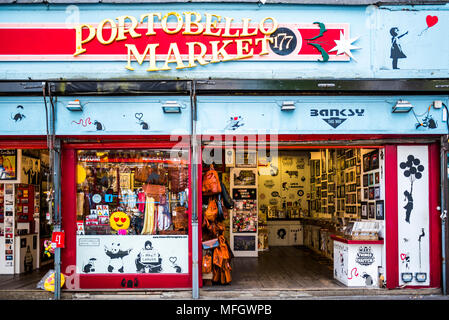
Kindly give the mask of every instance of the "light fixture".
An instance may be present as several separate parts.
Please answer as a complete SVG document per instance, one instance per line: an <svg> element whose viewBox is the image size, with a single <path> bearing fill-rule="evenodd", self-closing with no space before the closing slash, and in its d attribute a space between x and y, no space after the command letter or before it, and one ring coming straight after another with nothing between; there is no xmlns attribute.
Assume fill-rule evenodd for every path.
<svg viewBox="0 0 449 320"><path fill-rule="evenodd" d="M163 112L166 113L181 113L181 105L176 101L166 101L162 106Z"/></svg>
<svg viewBox="0 0 449 320"><path fill-rule="evenodd" d="M412 110L413 106L410 102L403 100L399 100L392 108L392 112L395 113L406 113Z"/></svg>
<svg viewBox="0 0 449 320"><path fill-rule="evenodd" d="M281 111L291 111L296 109L295 102L293 101L283 101L281 107Z"/></svg>
<svg viewBox="0 0 449 320"><path fill-rule="evenodd" d="M77 99L73 101L69 101L68 105L65 107L70 111L82 111L83 109L83 107L78 99Z"/></svg>

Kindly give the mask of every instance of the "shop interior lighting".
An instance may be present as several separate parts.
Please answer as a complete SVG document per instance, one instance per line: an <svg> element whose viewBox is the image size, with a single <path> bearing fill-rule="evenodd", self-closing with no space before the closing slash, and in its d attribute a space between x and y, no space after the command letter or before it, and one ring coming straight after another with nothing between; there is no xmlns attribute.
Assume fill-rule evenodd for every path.
<svg viewBox="0 0 449 320"><path fill-rule="evenodd" d="M412 110L413 106L410 102L402 100L398 100L400 101L397 101L396 105L393 106L392 111L394 113L406 113Z"/></svg>
<svg viewBox="0 0 449 320"><path fill-rule="evenodd" d="M295 102L293 101L283 101L281 107L281 111L291 111L296 109Z"/></svg>
<svg viewBox="0 0 449 320"><path fill-rule="evenodd" d="M166 113L181 113L181 105L176 101L166 101L162 106L163 112Z"/></svg>
<svg viewBox="0 0 449 320"><path fill-rule="evenodd" d="M83 107L78 99L77 99L73 101L69 101L68 105L65 107L70 111L82 111L83 109Z"/></svg>

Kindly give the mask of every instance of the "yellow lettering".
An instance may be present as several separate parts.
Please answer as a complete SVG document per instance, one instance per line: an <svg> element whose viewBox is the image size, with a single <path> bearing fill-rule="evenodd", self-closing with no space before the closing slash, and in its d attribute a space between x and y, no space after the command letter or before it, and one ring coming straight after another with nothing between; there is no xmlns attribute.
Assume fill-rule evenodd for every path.
<svg viewBox="0 0 449 320"><path fill-rule="evenodd" d="M154 30L154 17L157 17L160 21L161 19L161 13L148 13L150 14L145 14L141 15L141 19L140 21L142 24L146 17L147 19L147 31L146 35L148 36L152 35L156 35L156 33Z"/></svg>
<svg viewBox="0 0 449 320"><path fill-rule="evenodd" d="M211 28L217 28L217 22L220 22L221 18L222 17L214 14L205 13L206 19L206 26L203 35L216 36L220 36L222 30L220 29L215 32L216 33L212 32ZM213 21L212 23L213 17L217 18L217 21Z"/></svg>
<svg viewBox="0 0 449 320"><path fill-rule="evenodd" d="M203 43L197 42L188 42L186 43L189 48L189 62L188 67L194 67L196 66L195 61L196 60L202 65L206 65L206 64L210 63L206 61L205 62L204 57L207 51L207 47ZM196 46L200 47L201 51L198 55L195 56L195 54L194 50L195 46Z"/></svg>
<svg viewBox="0 0 449 320"><path fill-rule="evenodd" d="M178 48L177 43L171 43L169 49L165 63L162 69L160 70L171 70L171 69L168 65L168 63L177 63L177 65L176 69L182 69L187 67L183 64L181 56ZM172 59L171 57L173 54L174 58Z"/></svg>
<svg viewBox="0 0 449 320"><path fill-rule="evenodd" d="M278 23L277 22L274 18L270 17L266 17L261 21L259 25L259 29L261 32L262 33L266 35L270 35L274 32L275 32L278 27ZM265 30L265 26L264 25L266 20L270 20L269 19L272 21L272 25L271 29L267 30Z"/></svg>
<svg viewBox="0 0 449 320"><path fill-rule="evenodd" d="M135 30L138 24L138 22L136 18L132 16L121 16L116 18L118 21L118 35L115 41L126 40L126 38L125 33L129 33L132 38L136 38L141 37L141 34L137 33ZM125 20L128 19L131 21L131 25L129 29L125 29Z"/></svg>
<svg viewBox="0 0 449 320"><path fill-rule="evenodd" d="M168 34L175 34L179 32L182 28L183 22L182 18L178 13L174 12L169 12L162 18L161 23L162 29ZM168 17L172 15L175 16L177 19L177 24L175 29L173 30L169 30L167 24Z"/></svg>
<svg viewBox="0 0 449 320"><path fill-rule="evenodd" d="M76 33L76 50L74 54L74 56L76 56L82 53L86 52L87 49L83 48L82 47L83 44L87 43L92 40L95 36L95 28L89 25L83 24L75 27ZM82 39L82 31L85 26L89 29L89 34L87 38L86 39Z"/></svg>
<svg viewBox="0 0 449 320"><path fill-rule="evenodd" d="M258 54L260 55L264 55L269 54L268 47L268 42L272 43L274 41L273 38L269 37L264 37L266 38L259 38L255 39L255 44L258 45L260 41L261 45L261 52Z"/></svg>
<svg viewBox="0 0 449 320"><path fill-rule="evenodd" d="M141 65L148 54L149 52L149 62L150 66L149 67L146 71L157 71L159 70L156 65L156 48L160 45L158 44L148 44L143 53L144 54L140 54L134 44L125 44L128 50L127 59L127 64L125 68L132 71L135 69L131 67L131 54L135 57L137 62Z"/></svg>
<svg viewBox="0 0 449 320"><path fill-rule="evenodd" d="M237 57L236 55L235 59L243 59L248 58L253 56L253 50L252 48L249 52L248 45L252 45L252 39L236 39L235 41L237 45ZM245 42L245 46L244 44Z"/></svg>
<svg viewBox="0 0 449 320"><path fill-rule="evenodd" d="M96 31L97 40L101 43L106 45L112 43L115 39L117 35L117 27L115 23L112 19L103 19L97 27L97 33ZM111 34L108 40L104 40L103 35L103 30L106 23L109 23L111 27Z"/></svg>
<svg viewBox="0 0 449 320"><path fill-rule="evenodd" d="M231 23L234 19L229 17L225 17L225 30L223 34L221 35L224 37L238 37L240 32L238 29L235 34L231 35L230 33Z"/></svg>
<svg viewBox="0 0 449 320"><path fill-rule="evenodd" d="M211 63L215 63L220 62L219 57L219 55L221 55L223 59L220 61L228 61L233 60L233 58L229 56L225 49L226 46L233 42L233 40L225 40L227 41L223 41L223 45L218 51L218 44L222 41L210 41L210 43L212 47L212 58Z"/></svg>
<svg viewBox="0 0 449 320"><path fill-rule="evenodd" d="M203 32L204 28L203 24L200 23L201 19L201 15L199 13L195 12L184 12L185 18L185 29L183 33L183 34L190 35L195 35L200 34ZM196 31L192 31L191 28L192 24L193 25L198 29ZM192 21L192 15L196 16L195 17L195 21Z"/></svg>
<svg viewBox="0 0 449 320"><path fill-rule="evenodd" d="M249 28L249 21L252 19L247 18L243 18L243 28L242 32L240 36L242 37L258 35L257 34L258 31L256 27L255 30L251 33L250 34L248 30Z"/></svg>

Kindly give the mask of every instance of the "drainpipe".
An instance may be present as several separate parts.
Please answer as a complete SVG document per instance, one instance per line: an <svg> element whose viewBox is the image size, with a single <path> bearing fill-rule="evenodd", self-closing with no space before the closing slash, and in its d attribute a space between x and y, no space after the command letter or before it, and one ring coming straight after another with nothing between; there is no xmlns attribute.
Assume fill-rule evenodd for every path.
<svg viewBox="0 0 449 320"><path fill-rule="evenodd" d="M193 299L199 299L199 273L198 250L198 215L197 211L198 207L198 196L197 187L198 189L197 178L198 174L197 169L198 149L198 145L196 129L197 117L196 92L196 82L191 80L190 85L191 119L191 166L192 206L191 210L192 224L192 295Z"/></svg>
<svg viewBox="0 0 449 320"><path fill-rule="evenodd" d="M446 231L447 211L448 179L448 135L446 135L441 137L440 157L441 174L441 185L440 189L441 193L441 216L440 214L441 222L441 227L442 233L441 237L442 243L442 287L443 295L446 295L447 286L446 285L446 244Z"/></svg>
<svg viewBox="0 0 449 320"><path fill-rule="evenodd" d="M50 194L48 195L50 212L52 212L53 233L61 231L61 217L60 210L61 206L60 179L60 140L55 138L55 134L56 112L55 107L51 93L51 84L44 82L42 83L43 91L43 95L46 114L47 144L49 150L50 166L50 172L52 181ZM60 300L61 286L61 255L60 248L55 248L54 263L55 274L54 287L54 300ZM47 91L50 105L47 105Z"/></svg>

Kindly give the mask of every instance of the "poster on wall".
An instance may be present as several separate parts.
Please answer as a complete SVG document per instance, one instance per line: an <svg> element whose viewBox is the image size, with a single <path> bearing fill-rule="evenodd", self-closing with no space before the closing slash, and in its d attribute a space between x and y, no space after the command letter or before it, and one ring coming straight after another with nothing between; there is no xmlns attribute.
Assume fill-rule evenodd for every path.
<svg viewBox="0 0 449 320"><path fill-rule="evenodd" d="M15 222L15 184L3 184L3 208L4 212L3 235L5 252L4 253L4 265L0 267L1 273L8 274L14 274L14 244Z"/></svg>
<svg viewBox="0 0 449 320"><path fill-rule="evenodd" d="M188 235L150 235L144 236L140 235L136 236L130 235L124 236L110 235L93 236L77 235L77 273L84 274L96 273L99 274L109 274L152 273L162 273L167 274L188 273Z"/></svg>
<svg viewBox="0 0 449 320"><path fill-rule="evenodd" d="M429 177L428 146L398 146L397 150L398 168L398 213L399 275L399 285L429 285L429 272L430 268L429 255Z"/></svg>
<svg viewBox="0 0 449 320"><path fill-rule="evenodd" d="M17 150L0 150L0 180L5 181L18 180L17 163L18 157Z"/></svg>

